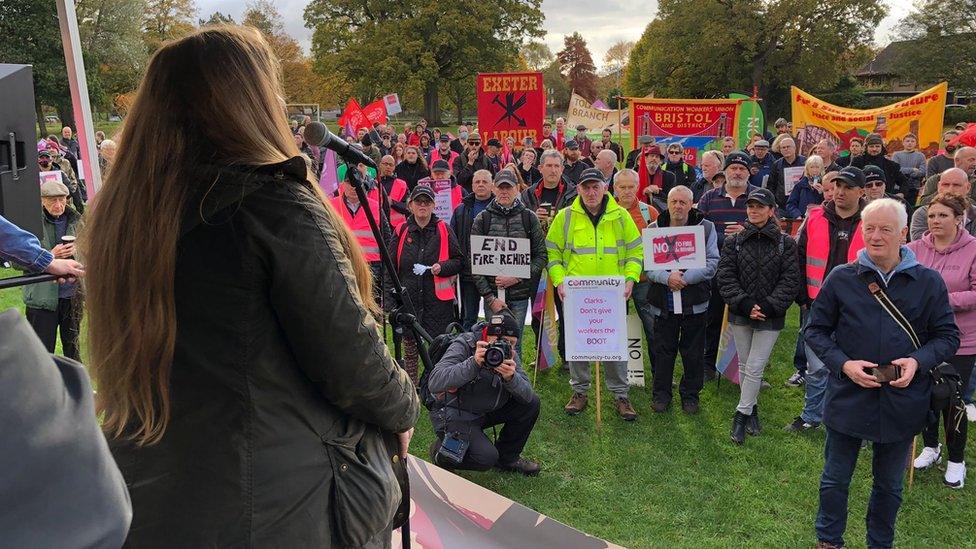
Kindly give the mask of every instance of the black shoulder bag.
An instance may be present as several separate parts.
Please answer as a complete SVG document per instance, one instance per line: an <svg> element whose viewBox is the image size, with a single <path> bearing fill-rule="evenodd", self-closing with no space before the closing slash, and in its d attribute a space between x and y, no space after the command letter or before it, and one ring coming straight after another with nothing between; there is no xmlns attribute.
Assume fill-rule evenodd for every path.
<svg viewBox="0 0 976 549"><path fill-rule="evenodd" d="M965 404L962 397L962 383L961 376L950 363L944 362L932 368L930 372L933 383L930 404L930 410L936 414L947 408L950 412L951 423L958 432L958 427L965 414ZM916 349L920 348L921 342L911 324L881 287L874 279L874 273L870 271L862 271L859 276L867 285L870 292L875 299L909 337Z"/></svg>

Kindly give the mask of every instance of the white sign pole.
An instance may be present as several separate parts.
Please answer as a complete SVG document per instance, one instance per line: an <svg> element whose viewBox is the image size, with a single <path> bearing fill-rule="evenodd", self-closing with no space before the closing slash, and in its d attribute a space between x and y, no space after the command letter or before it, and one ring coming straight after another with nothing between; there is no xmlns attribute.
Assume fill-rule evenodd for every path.
<svg viewBox="0 0 976 549"><path fill-rule="evenodd" d="M626 361L627 353L626 302L624 298L625 278L618 276L607 276L603 277L569 277L565 278L566 298L564 302L566 338L566 361Z"/></svg>

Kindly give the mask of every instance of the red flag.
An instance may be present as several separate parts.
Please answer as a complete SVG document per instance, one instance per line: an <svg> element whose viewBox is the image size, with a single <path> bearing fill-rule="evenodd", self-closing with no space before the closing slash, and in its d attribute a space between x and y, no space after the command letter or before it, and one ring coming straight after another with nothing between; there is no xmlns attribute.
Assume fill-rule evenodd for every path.
<svg viewBox="0 0 976 549"><path fill-rule="evenodd" d="M382 98L369 104L362 108L362 111L369 121L370 127L375 123L386 124L388 120L386 106Z"/></svg>
<svg viewBox="0 0 976 549"><path fill-rule="evenodd" d="M343 112L338 121L340 126L347 128L351 128L357 132L360 128L371 129L372 126L368 118L358 103L355 98L350 98Z"/></svg>

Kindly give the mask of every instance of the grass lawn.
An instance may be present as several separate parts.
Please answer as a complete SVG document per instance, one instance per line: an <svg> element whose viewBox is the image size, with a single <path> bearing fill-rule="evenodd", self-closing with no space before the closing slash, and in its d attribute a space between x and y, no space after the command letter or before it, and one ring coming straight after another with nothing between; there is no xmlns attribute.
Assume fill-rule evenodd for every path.
<svg viewBox="0 0 976 549"><path fill-rule="evenodd" d="M764 430L760 437L749 437L744 447L735 447L728 439L730 419L739 394L736 385L709 383L702 393L700 415L687 417L678 406L662 414L652 414L648 388L634 388L630 396L640 416L633 424L617 419L608 393L603 392L603 433L596 433L592 389L589 409L573 419L561 411L571 394L567 375L554 370L539 374L536 387L542 399L542 414L523 455L542 462L543 475L533 479L505 473L461 473L464 477L549 516L591 534L628 547L811 547L815 541L812 525L817 506L818 479L822 466L823 430L798 436L781 430L801 410L804 391L782 385L792 371L792 357L798 319L794 309L775 350L767 376L773 387L760 394L759 404ZM958 492L942 486L942 468L916 475L914 487L906 491L898 525L897 543L901 547L976 547L976 477L970 476L970 485ZM864 547L864 515L870 487L870 450L863 452L852 487L847 541L850 547ZM411 452L425 459L433 434L425 412L417 427ZM23 307L19 290L0 291L0 310ZM532 332L527 330L526 352L533 348ZM969 463L976 463L972 444L966 453ZM0 271L0 277L12 276L14 271Z"/></svg>

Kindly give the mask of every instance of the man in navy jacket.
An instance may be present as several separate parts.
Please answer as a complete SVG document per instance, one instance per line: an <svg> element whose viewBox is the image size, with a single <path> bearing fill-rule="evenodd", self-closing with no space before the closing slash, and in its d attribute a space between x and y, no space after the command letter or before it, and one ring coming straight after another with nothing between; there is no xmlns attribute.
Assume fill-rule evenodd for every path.
<svg viewBox="0 0 976 549"><path fill-rule="evenodd" d="M867 547L892 547L896 517L900 506L904 470L912 439L922 429L928 414L931 391L931 369L955 354L960 341L944 282L938 273L918 264L912 251L901 244L907 233L907 214L900 202L883 198L870 203L862 212L862 230L866 247L855 262L832 270L810 311L810 321L803 335L808 345L830 370L824 415L827 432L824 469L820 484L820 507L815 524L820 548L843 547L847 518L848 490L863 439L873 441L873 487L867 513ZM909 336L872 296L868 283L876 284L887 294L915 330L921 346L917 349ZM891 364L901 367L898 379L879 384L876 367Z"/></svg>

